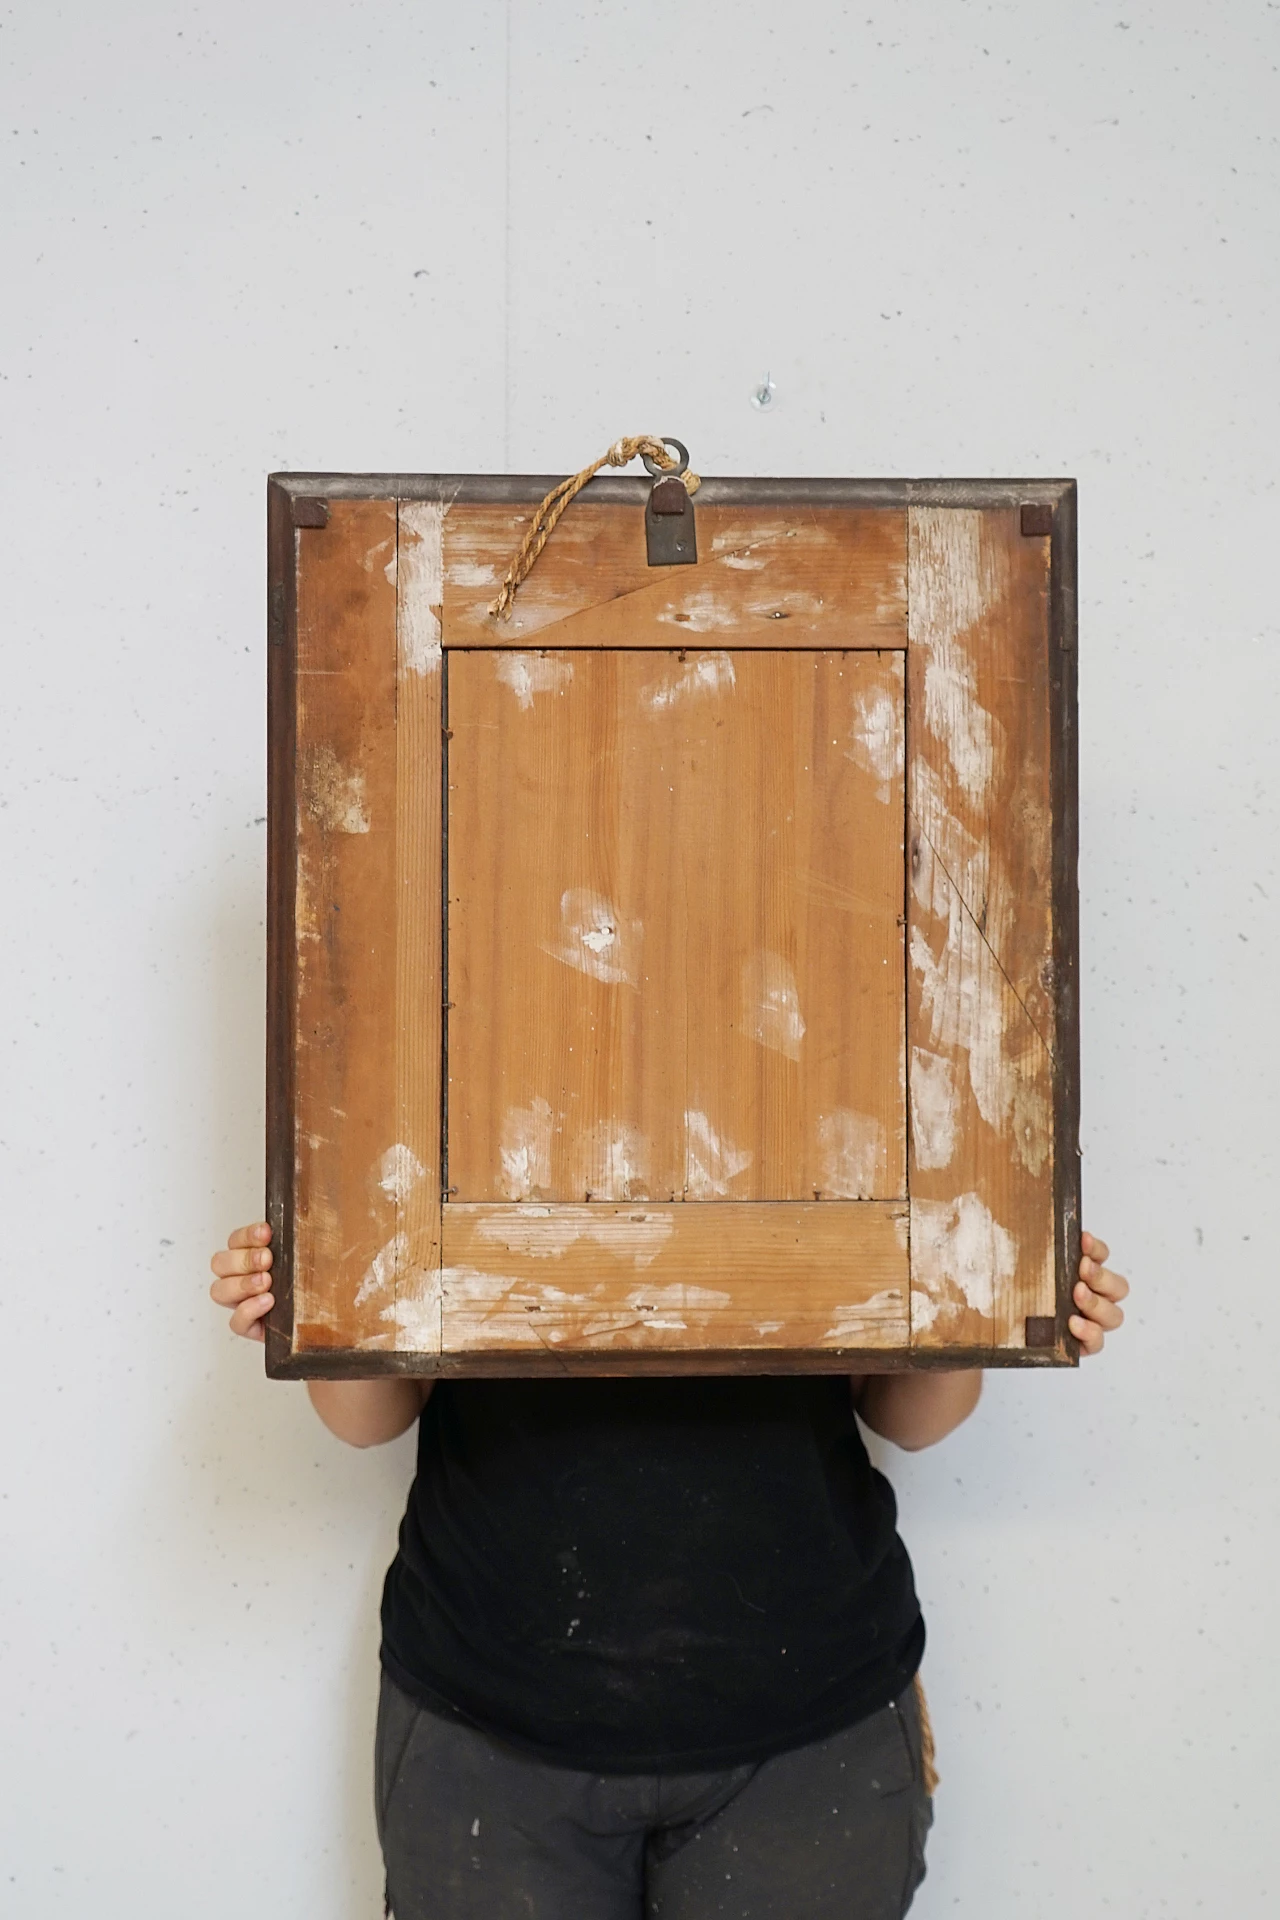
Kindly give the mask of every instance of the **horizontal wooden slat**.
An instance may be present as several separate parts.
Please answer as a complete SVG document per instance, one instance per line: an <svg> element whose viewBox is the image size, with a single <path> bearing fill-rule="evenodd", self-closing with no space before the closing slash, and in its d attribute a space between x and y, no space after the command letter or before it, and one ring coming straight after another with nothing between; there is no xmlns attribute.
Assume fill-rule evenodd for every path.
<svg viewBox="0 0 1280 1920"><path fill-rule="evenodd" d="M892 1348L907 1342L907 1207L899 1202L795 1203L725 1203L656 1206L452 1204L443 1208L442 1352L589 1351L640 1348L673 1351Z"/></svg>
<svg viewBox="0 0 1280 1920"><path fill-rule="evenodd" d="M736 507L699 508L695 499L699 560L695 566L649 567L640 508L575 501L555 530L505 619L495 621L488 609L529 525L527 509L455 504L446 519L442 634L445 648L527 646L533 634L547 647L677 647L681 644L763 648L906 649L906 512L900 509L808 508L801 514Z"/></svg>

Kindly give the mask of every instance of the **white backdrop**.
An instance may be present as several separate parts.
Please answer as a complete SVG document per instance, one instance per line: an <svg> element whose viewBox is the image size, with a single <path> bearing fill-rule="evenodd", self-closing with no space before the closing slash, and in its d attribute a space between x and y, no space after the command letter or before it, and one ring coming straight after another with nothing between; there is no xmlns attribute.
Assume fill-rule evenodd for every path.
<svg viewBox="0 0 1280 1920"><path fill-rule="evenodd" d="M927 1668L944 1774L921 1920L1269 1915L1276 1910L1276 1487L1275 1034L1277 641L1279 11L1273 1L858 0L453 0L222 0L213 4L18 0L3 18L3 683L5 1331L0 1911L126 1920L361 1920L382 1910L369 1785L378 1592L412 1466L409 1443L362 1456L326 1436L297 1387L264 1383L259 1352L231 1341L205 1297L210 1248L262 1204L265 472L270 468L569 471L625 431L677 432L712 474L1077 475L1080 481L1086 1215L1136 1281L1130 1327L1079 1376L993 1377L971 1426L930 1455L890 1459L933 1632ZM775 406L749 404L768 370Z"/></svg>

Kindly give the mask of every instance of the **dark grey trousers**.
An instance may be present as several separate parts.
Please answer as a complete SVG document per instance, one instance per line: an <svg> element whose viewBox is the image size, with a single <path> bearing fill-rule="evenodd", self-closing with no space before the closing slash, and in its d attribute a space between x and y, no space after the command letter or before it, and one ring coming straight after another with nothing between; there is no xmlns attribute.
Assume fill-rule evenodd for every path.
<svg viewBox="0 0 1280 1920"><path fill-rule="evenodd" d="M420 1708L383 1675L376 1744L376 1799L390 1913L401 1920L901 1920L924 1874L924 1845L932 1810L922 1782L921 1729L915 1692L830 1738L759 1763L711 1773L602 1775L546 1764L476 1730Z"/></svg>

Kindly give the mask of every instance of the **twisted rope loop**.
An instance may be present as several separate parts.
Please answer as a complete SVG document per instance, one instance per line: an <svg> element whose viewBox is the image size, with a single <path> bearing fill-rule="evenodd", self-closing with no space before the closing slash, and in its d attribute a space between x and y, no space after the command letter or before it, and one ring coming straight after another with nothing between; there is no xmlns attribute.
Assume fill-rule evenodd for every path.
<svg viewBox="0 0 1280 1920"><path fill-rule="evenodd" d="M927 1796L933 1798L939 1782L936 1764L936 1753L934 1736L926 1698L920 1676L918 1671L914 1681L920 1720L922 1749L922 1780Z"/></svg>
<svg viewBox="0 0 1280 1920"><path fill-rule="evenodd" d="M638 456L646 456L663 471L669 471L679 464L661 440L650 435L638 435L619 439L593 463L560 483L548 493L540 505L508 570L498 596L489 607L490 617L507 618L519 587L529 574L563 514L574 499L603 466L624 467ZM686 471L681 477L688 492L694 495L701 483L697 475Z"/></svg>

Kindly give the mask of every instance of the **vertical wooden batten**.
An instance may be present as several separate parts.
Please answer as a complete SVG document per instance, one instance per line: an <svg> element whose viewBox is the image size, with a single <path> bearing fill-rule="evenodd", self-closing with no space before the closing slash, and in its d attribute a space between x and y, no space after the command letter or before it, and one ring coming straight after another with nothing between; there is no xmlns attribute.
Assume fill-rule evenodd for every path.
<svg viewBox="0 0 1280 1920"><path fill-rule="evenodd" d="M293 1219L281 1222L292 1279L291 1353L328 1348L391 1348L394 1343L394 1273L397 1225L394 1183L388 1184L386 1121L395 1108L397 796L395 738L396 628L396 513L391 501L332 501L327 525L295 530L296 601L292 902L296 979L293 1013ZM270 797L277 815L290 796L284 788Z"/></svg>
<svg viewBox="0 0 1280 1920"><path fill-rule="evenodd" d="M1049 670L1048 540L1024 537L1016 509L913 507L909 528L908 1001L913 1345L1025 1346L1025 1320L1054 1310L1056 1241L1053 1204L1054 1026Z"/></svg>
<svg viewBox="0 0 1280 1920"><path fill-rule="evenodd" d="M397 568L396 803L396 996L395 1029L396 1138L390 1150L396 1207L395 1344L399 1351L440 1351L441 1184L442 928L442 794L443 660L440 633L445 505L429 502L403 502L398 509Z"/></svg>

